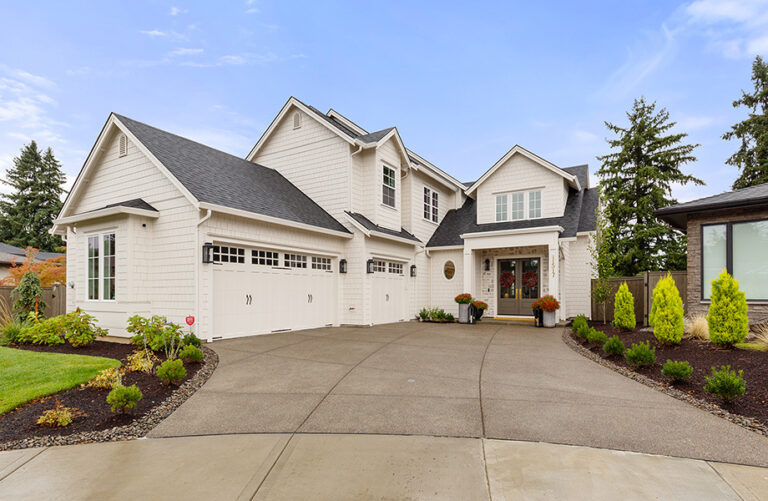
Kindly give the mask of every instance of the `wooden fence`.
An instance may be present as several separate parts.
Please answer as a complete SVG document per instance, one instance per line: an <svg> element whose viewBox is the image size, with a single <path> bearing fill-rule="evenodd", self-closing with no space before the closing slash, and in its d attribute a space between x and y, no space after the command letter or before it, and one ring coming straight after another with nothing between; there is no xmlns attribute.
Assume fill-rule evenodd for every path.
<svg viewBox="0 0 768 501"><path fill-rule="evenodd" d="M669 272L657 271L659 272L644 272L641 276L629 277L617 277L609 280L609 286L610 292L608 300L605 305L605 311L608 323L613 321L614 295L622 283L626 282L629 289L633 296L635 314L638 325L648 326L648 317L652 304L652 292L659 280ZM670 272L680 293L684 305L686 304L687 294L687 272L683 271ZM603 321L603 306L596 304L593 298L591 308L592 320ZM593 290L596 282L593 278L592 283Z"/></svg>
<svg viewBox="0 0 768 501"><path fill-rule="evenodd" d="M43 287L43 295L41 299L47 304L44 314L47 317L55 316L66 313L66 285L56 285L49 287ZM4 302L10 306L13 302L11 293L14 288L13 286L0 286L0 302Z"/></svg>

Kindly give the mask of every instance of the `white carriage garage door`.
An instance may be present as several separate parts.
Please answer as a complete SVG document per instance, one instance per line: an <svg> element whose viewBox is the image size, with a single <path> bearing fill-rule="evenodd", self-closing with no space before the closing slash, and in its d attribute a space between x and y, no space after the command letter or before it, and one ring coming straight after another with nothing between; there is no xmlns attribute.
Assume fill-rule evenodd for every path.
<svg viewBox="0 0 768 501"><path fill-rule="evenodd" d="M374 260L374 273L372 279L372 293L371 297L372 323L377 324L397 322L405 320L405 307L407 299L406 280L404 273L404 267L402 263L380 260Z"/></svg>
<svg viewBox="0 0 768 501"><path fill-rule="evenodd" d="M213 289L214 339L271 333L277 331L315 328L337 324L338 280L335 258L264 249L217 245L214 249L214 285Z"/></svg>

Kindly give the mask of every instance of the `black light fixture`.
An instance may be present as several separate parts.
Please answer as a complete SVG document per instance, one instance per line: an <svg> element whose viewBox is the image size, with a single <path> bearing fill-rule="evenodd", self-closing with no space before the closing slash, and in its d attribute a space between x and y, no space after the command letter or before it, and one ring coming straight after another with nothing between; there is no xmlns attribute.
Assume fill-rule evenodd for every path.
<svg viewBox="0 0 768 501"><path fill-rule="evenodd" d="M485 271L490 271L490 259L485 259L484 263L484 267Z"/></svg>
<svg viewBox="0 0 768 501"><path fill-rule="evenodd" d="M410 270L410 276L412 277L416 277L416 265L414 264L415 265L411 265Z"/></svg>
<svg viewBox="0 0 768 501"><path fill-rule="evenodd" d="M345 259L341 259L339 262L339 272L342 273L347 273L347 260Z"/></svg>
<svg viewBox="0 0 768 501"><path fill-rule="evenodd" d="M205 242L202 247L202 262L208 264L213 262L213 251L214 247L211 242Z"/></svg>
<svg viewBox="0 0 768 501"><path fill-rule="evenodd" d="M366 271L369 275L370 274L374 273L374 260L372 259L368 259L366 265Z"/></svg>

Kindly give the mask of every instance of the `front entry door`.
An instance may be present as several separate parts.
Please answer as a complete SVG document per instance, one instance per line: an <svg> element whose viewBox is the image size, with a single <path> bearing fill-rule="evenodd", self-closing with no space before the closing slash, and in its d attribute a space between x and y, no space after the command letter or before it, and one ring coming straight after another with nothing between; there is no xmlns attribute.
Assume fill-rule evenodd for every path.
<svg viewBox="0 0 768 501"><path fill-rule="evenodd" d="M531 304L540 297L540 258L526 258L524 259L503 259L498 261L498 313L502 315L517 315L532 316Z"/></svg>

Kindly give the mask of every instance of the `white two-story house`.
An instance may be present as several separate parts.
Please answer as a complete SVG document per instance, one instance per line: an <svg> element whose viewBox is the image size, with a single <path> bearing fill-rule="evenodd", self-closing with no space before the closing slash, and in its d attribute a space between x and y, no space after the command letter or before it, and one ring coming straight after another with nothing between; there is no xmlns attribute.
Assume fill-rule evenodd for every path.
<svg viewBox="0 0 768 501"><path fill-rule="evenodd" d="M474 183L462 183L407 148L395 127L370 132L333 110L324 113L291 97L244 160L117 114L110 114L52 229L67 238L68 309L81 308L96 316L114 335L124 335L127 317L160 313L176 323L194 315L196 333L207 340L326 326L379 324L413 319L422 307L441 307L456 314L455 295L466 291L489 305L488 317L531 317L531 302L547 293L560 299L559 320L590 312L591 257L587 247L595 228L596 190L589 187L588 166L561 168L516 145Z"/></svg>

